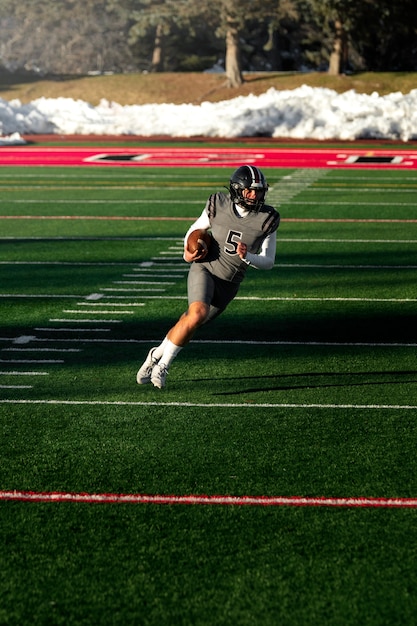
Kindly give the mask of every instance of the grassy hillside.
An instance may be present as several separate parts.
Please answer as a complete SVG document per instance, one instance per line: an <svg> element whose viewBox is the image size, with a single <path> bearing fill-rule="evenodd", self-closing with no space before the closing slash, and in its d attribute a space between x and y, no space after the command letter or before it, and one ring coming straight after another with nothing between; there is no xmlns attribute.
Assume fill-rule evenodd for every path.
<svg viewBox="0 0 417 626"><path fill-rule="evenodd" d="M218 101L251 94L259 95L272 87L279 90L294 89L302 85L331 88L340 93L352 89L360 93L368 93L377 92L381 95L397 91L406 93L417 87L417 73L372 73L368 72L347 76L331 77L324 73L263 73L247 75L245 83L238 89L231 89L226 86L225 77L221 74L187 73L142 74L78 77L57 77L53 79L42 79L6 75L0 75L0 97L6 100L18 99L25 104L42 96L50 98L65 97L84 100L96 105L103 98L123 104L170 103L200 103L204 101Z"/></svg>

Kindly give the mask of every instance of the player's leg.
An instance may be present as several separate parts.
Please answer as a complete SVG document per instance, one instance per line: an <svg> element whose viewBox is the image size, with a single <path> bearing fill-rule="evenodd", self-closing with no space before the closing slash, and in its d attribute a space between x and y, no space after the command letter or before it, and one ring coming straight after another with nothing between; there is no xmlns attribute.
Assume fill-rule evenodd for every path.
<svg viewBox="0 0 417 626"><path fill-rule="evenodd" d="M190 268L188 280L188 292L189 306L186 312L182 314L176 324L170 329L162 343L149 351L147 358L137 373L137 384L144 384L151 382L157 387L161 388L165 385L165 381L169 366L181 350L191 339L198 327L206 321L210 308L209 304L213 296L214 284L211 274L200 264L193 263Z"/></svg>
<svg viewBox="0 0 417 626"><path fill-rule="evenodd" d="M167 334L163 351L158 363L152 370L151 379L152 384L159 388L164 387L170 365L179 353L189 342L198 328L206 322L210 309L210 303L213 297L215 287L214 278L204 265L197 263L193 263L190 268L188 278L188 297L189 305L187 310L170 330Z"/></svg>
<svg viewBox="0 0 417 626"><path fill-rule="evenodd" d="M199 302L194 302L189 307L187 311L183 314L175 325L171 328L161 344L155 347L150 350L145 361L137 373L137 380L138 384L145 384L151 381L155 386L160 387L165 386L161 381L162 376L165 380L167 371L172 362L182 349L191 339L197 329L206 319L209 312L209 305Z"/></svg>
<svg viewBox="0 0 417 626"><path fill-rule="evenodd" d="M202 325L206 320L210 309L209 305L204 302L197 301L190 304L186 312L182 315L178 321L170 330L167 335L167 340L179 347L184 347L189 343L198 327Z"/></svg>
<svg viewBox="0 0 417 626"><path fill-rule="evenodd" d="M163 347L161 343L162 354L159 359L159 362L154 365L151 375L151 381L154 386L160 388L164 387L170 365L182 349L191 339L198 327L203 324L209 311L209 305L199 302L194 302L170 330L164 340ZM158 350L157 355L160 355Z"/></svg>

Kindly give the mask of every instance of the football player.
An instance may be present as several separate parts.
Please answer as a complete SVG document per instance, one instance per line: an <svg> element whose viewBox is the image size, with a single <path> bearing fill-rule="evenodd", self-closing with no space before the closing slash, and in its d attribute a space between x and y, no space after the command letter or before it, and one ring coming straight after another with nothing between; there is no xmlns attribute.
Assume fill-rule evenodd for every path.
<svg viewBox="0 0 417 626"><path fill-rule="evenodd" d="M165 386L168 369L175 358L182 349L192 338L195 332L201 325L214 319L223 312L236 295L249 265L261 270L271 269L275 263L276 243L276 233L280 220L279 213L271 206L265 204L268 185L261 170L252 165L243 165L234 172L229 181L228 194L221 192L210 195L202 213L186 233L184 240L184 260L191 264L188 277L188 307L168 333L160 345L152 348L137 374L137 384L145 384L151 382L154 386L161 389ZM191 252L186 245L190 232L197 229L210 229L212 237L208 250Z"/></svg>

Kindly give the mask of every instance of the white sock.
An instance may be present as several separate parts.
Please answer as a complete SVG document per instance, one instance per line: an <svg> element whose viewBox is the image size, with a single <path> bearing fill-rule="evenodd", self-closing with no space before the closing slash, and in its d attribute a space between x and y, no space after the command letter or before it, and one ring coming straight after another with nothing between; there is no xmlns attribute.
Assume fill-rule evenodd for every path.
<svg viewBox="0 0 417 626"><path fill-rule="evenodd" d="M169 341L166 336L161 344L155 348L153 354L153 358L159 361L161 358L168 341Z"/></svg>
<svg viewBox="0 0 417 626"><path fill-rule="evenodd" d="M162 356L160 358L160 363L162 363L168 368L172 362L178 354L183 348L174 344L168 339L166 337L161 347L165 343Z"/></svg>

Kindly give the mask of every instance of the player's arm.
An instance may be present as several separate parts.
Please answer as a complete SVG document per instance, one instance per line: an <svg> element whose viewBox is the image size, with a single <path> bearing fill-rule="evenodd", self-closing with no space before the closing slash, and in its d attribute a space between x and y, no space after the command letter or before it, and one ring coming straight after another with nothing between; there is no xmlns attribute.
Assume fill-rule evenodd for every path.
<svg viewBox="0 0 417 626"><path fill-rule="evenodd" d="M187 241L189 236L192 231L199 229L207 229L210 227L210 223L208 215L206 208L205 208L200 216L190 227L185 235L184 240L184 252L183 257L188 264L203 257L198 251L192 253L188 251L187 246Z"/></svg>
<svg viewBox="0 0 417 626"><path fill-rule="evenodd" d="M266 237L258 254L251 253L247 251L247 246L243 243L238 243L237 252L243 261L257 269L266 270L272 269L275 263L276 247L276 231L275 231Z"/></svg>

